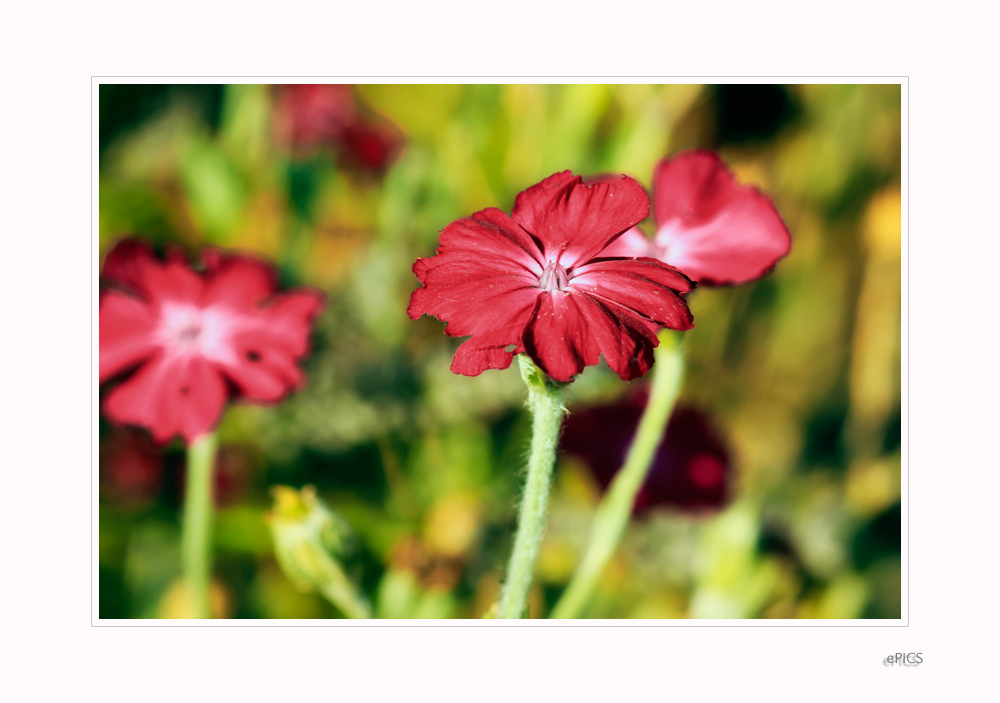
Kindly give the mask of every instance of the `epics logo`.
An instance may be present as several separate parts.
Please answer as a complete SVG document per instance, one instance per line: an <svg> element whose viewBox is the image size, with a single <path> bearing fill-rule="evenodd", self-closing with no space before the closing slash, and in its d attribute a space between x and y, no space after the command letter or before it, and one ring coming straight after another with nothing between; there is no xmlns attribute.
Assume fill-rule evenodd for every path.
<svg viewBox="0 0 1000 703"><path fill-rule="evenodd" d="M883 666L889 666L900 665L910 667L915 667L923 663L922 653L896 653L888 656L883 660Z"/></svg>

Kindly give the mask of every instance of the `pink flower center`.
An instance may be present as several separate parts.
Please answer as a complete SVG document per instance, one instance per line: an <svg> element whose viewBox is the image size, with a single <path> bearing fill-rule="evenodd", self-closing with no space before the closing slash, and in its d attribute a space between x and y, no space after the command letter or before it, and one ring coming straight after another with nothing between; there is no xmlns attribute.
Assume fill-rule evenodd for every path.
<svg viewBox="0 0 1000 703"><path fill-rule="evenodd" d="M539 278L538 287L548 292L562 291L569 284L569 277L565 268L560 264L554 261L550 261Z"/></svg>

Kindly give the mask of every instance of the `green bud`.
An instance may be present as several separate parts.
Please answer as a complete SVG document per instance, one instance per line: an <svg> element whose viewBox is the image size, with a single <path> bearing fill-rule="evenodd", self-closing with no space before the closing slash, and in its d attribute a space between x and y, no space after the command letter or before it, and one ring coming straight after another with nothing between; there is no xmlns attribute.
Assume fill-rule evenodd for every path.
<svg viewBox="0 0 1000 703"><path fill-rule="evenodd" d="M370 607L365 597L360 593L343 568L343 559L350 555L352 533L350 525L320 500L314 487L306 486L301 491L285 486L276 486L271 489L275 502L273 511L267 515L275 545L275 555L279 565L287 577L301 592L320 592L350 618L371 618Z"/></svg>

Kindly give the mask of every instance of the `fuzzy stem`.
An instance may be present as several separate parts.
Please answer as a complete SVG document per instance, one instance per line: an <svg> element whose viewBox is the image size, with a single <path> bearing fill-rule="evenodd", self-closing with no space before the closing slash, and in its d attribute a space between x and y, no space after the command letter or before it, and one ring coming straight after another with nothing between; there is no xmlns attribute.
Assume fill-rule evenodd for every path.
<svg viewBox="0 0 1000 703"><path fill-rule="evenodd" d="M512 619L524 617L535 564L544 532L550 488L560 430L565 411L562 402L562 388L550 379L525 355L519 355L519 360L522 374L529 391L528 404L533 416L532 438L525 489L519 508L517 531L498 610L498 617Z"/></svg>
<svg viewBox="0 0 1000 703"><path fill-rule="evenodd" d="M217 438L214 432L197 439L187 450L187 471L182 523L182 556L184 580L192 611L192 616L196 618L209 618L210 548L211 536L213 474L217 445Z"/></svg>
<svg viewBox="0 0 1000 703"><path fill-rule="evenodd" d="M660 344L656 350L651 393L623 468L616 474L608 490L597 507L588 548L563 594L551 613L551 618L576 618L590 599L600 573L613 555L629 521L636 497L643 484L664 435L666 426L680 391L683 373L683 357L680 351L676 333L665 329L659 333Z"/></svg>

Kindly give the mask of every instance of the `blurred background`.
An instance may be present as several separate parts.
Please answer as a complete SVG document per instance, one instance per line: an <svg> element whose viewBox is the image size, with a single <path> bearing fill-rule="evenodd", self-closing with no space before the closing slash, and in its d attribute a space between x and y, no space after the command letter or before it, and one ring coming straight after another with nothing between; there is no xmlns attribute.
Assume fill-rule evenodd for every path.
<svg viewBox="0 0 1000 703"><path fill-rule="evenodd" d="M709 429L718 465L688 478L714 485L696 501L675 481L665 484L666 495L638 510L585 615L596 618L900 618L900 87L896 85L384 85L338 86L101 85L100 90L100 255L127 234L194 253L207 244L262 253L276 263L284 286L312 285L327 292L329 305L317 322L306 387L275 408L232 405L222 422L216 480L213 609L218 618L337 618L343 615L319 595L300 590L279 567L268 522L273 486L309 486L355 533L344 562L381 618L478 618L492 606L510 549L529 427L517 365L468 379L448 371L457 344L432 317L411 322L405 312L415 282L413 261L434 254L440 230L454 220L493 205L509 212L516 193L557 171L630 174L649 188L655 162L688 147L716 149L741 180L771 194L793 233L792 251L770 275L740 288L698 289L689 299L697 327L684 334L688 370L679 406ZM185 617L179 548L185 450L179 443L156 448L144 430L114 427L100 418L100 618ZM605 483L599 457L576 445L560 456L531 607L532 617L546 617L587 544L593 511ZM641 399L645 378L625 384L604 365L588 368L571 387L571 423Z"/></svg>

